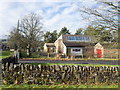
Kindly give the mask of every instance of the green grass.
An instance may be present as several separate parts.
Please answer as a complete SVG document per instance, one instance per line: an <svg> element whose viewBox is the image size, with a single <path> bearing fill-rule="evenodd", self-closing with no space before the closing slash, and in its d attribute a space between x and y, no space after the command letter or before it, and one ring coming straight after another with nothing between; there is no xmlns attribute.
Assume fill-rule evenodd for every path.
<svg viewBox="0 0 120 90"><path fill-rule="evenodd" d="M60 85L61 84L57 85L38 85L32 84L34 85L23 84L17 85L11 84L13 85L2 85L2 88L25 88L31 90L29 89L36 88L118 88L118 85L116 84L109 85L105 84L89 85L62 85L64 84Z"/></svg>
<svg viewBox="0 0 120 90"><path fill-rule="evenodd" d="M117 65L110 65L98 64L68 64L56 63L24 63L26 64L30 64L38 66L39 64L44 65L75 65L88 66L97 66L95 67L102 66L119 66Z"/></svg>
<svg viewBox="0 0 120 90"><path fill-rule="evenodd" d="M28 59L34 58L42 60L120 60L120 59L116 59L106 58L72 58L74 59L68 58L59 58L53 57L41 56L39 57L38 55L34 54L32 54L31 57L23 57L23 59L27 58Z"/></svg>
<svg viewBox="0 0 120 90"><path fill-rule="evenodd" d="M28 58L28 57L27 53L25 52L21 52L22 59L23 58ZM33 53L31 53L31 56L29 58L40 58L37 54Z"/></svg>
<svg viewBox="0 0 120 90"><path fill-rule="evenodd" d="M26 52L22 52L21 55L23 59L27 59L25 58L29 59L36 58L34 59L47 60L120 60L120 59L108 58L72 58L74 59L68 58L62 58L52 57L42 56L38 56L38 54L32 53L31 54L31 55L32 56L28 57Z"/></svg>
<svg viewBox="0 0 120 90"><path fill-rule="evenodd" d="M1 55L0 53L0 58L6 58L10 56L10 55L14 53L13 51L2 51Z"/></svg>

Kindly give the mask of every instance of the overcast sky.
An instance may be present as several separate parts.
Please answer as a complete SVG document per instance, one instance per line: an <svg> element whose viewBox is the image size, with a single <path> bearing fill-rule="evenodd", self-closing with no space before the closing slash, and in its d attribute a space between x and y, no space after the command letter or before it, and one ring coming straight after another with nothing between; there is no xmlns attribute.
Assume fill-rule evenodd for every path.
<svg viewBox="0 0 120 90"><path fill-rule="evenodd" d="M96 2L92 2L94 0L86 0L86 2L83 2L83 0L64 0L39 0L39 2L36 0L31 0L27 1L23 0L18 0L16 3L16 0L11 0L11 2L5 1L7 0L2 0L0 4L0 37L1 35L3 39L4 37L4 36L9 34L11 29L15 26L17 26L17 23L18 19L20 20L26 15L32 12L40 14L43 18L44 30L52 32L54 30L60 31L63 26L64 28L64 26L68 28L72 34L74 34L78 28L85 28L90 23L87 21L82 19L81 13L79 12L79 8L81 8L85 5L89 6L90 7L94 7L94 8L98 7L98 3L97 5ZM89 2L87 1L91 1Z"/></svg>

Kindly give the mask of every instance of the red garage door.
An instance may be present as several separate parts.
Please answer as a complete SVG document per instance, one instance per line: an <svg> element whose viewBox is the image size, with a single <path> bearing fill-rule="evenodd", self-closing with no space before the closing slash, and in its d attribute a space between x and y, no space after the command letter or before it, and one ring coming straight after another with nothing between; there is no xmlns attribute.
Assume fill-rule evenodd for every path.
<svg viewBox="0 0 120 90"><path fill-rule="evenodd" d="M102 54L102 50L101 49L97 49L97 57L100 58L101 58Z"/></svg>

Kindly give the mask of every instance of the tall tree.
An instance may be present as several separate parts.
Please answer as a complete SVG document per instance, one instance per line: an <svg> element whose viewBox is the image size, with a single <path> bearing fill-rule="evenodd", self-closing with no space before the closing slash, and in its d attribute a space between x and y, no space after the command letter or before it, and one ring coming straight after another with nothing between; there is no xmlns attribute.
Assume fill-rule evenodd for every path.
<svg viewBox="0 0 120 90"><path fill-rule="evenodd" d="M44 36L44 43L54 43L57 39L57 30L54 30L51 34L48 30Z"/></svg>
<svg viewBox="0 0 120 90"><path fill-rule="evenodd" d="M77 30L76 31L75 35L82 35L83 34L83 30L84 29L80 28Z"/></svg>
<svg viewBox="0 0 120 90"><path fill-rule="evenodd" d="M31 49L32 47L36 47L37 46L39 41L42 39L43 35L42 26L43 28L42 18L40 17L41 16L35 13L31 13L27 15L21 20L20 28L21 26L21 30L20 30L22 35L27 39L25 40L27 44L27 53L30 57L31 55Z"/></svg>
<svg viewBox="0 0 120 90"><path fill-rule="evenodd" d="M51 41L51 34L48 30L44 35L44 43L50 43Z"/></svg>
<svg viewBox="0 0 120 90"><path fill-rule="evenodd" d="M10 48L14 48L15 43L16 44L18 49L24 48L25 50L26 46L26 43L24 42L25 38L19 33L18 29L14 27L11 31L9 36L8 37L8 38L7 42Z"/></svg>
<svg viewBox="0 0 120 90"><path fill-rule="evenodd" d="M62 35L66 34L70 34L69 29L68 31L67 27L63 27L59 33L58 37L60 37L60 35L61 35L64 34Z"/></svg>
<svg viewBox="0 0 120 90"><path fill-rule="evenodd" d="M104 29L109 30L109 32L107 31L103 32L107 34L109 33L114 34L113 36L114 40L112 41L117 41L118 36L117 32L118 34L118 23L120 23L120 22L117 17L118 17L118 13L119 15L120 13L117 12L120 12L120 5L119 7L118 2L105 2L93 0L98 4L98 7L93 7L85 6L82 8L80 8L80 12L83 12L81 13L86 15L83 15L84 20L85 18L90 21L91 21L92 24L97 27L104 27ZM86 18L87 17L89 18Z"/></svg>
<svg viewBox="0 0 120 90"><path fill-rule="evenodd" d="M57 30L54 30L51 34L51 42L54 43L57 39Z"/></svg>
<svg viewBox="0 0 120 90"><path fill-rule="evenodd" d="M117 12L120 12L120 7L118 6L118 2L102 2L94 0L97 1L95 2L99 4L99 7L96 8L84 6L84 8L81 8L80 11L86 13L88 16L90 21L91 16L92 17L96 18L94 21L94 22L100 24L98 25L103 25L103 26L107 25L107 28L108 26L111 30L115 29L113 30L118 30L118 18L117 18L119 13ZM86 18L86 15L85 16Z"/></svg>
<svg viewBox="0 0 120 90"><path fill-rule="evenodd" d="M84 30L84 35L88 35L93 36L96 38L96 42L110 42L114 39L112 37L112 33L109 32L109 30L106 30L105 27L100 27L102 28L98 27L100 28L96 27L94 27L90 25L90 27L89 25L85 31Z"/></svg>

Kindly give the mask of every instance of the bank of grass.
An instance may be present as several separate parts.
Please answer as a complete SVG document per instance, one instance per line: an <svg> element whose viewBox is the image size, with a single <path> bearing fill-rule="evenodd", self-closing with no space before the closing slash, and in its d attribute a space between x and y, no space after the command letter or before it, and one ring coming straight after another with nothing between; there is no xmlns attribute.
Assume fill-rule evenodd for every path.
<svg viewBox="0 0 120 90"><path fill-rule="evenodd" d="M37 65L35 66L42 65L74 65L87 66L97 66L95 67L102 66L110 66L108 67L115 66L119 66L117 65L110 65L98 64L67 64L63 63L65 64L61 63L24 63L26 64Z"/></svg>
<svg viewBox="0 0 120 90"><path fill-rule="evenodd" d="M106 58L71 58L73 59L67 58L60 58L52 57L40 56L41 57L37 56L38 57L32 56L34 57L30 56L32 57L25 57L21 58L24 60L25 59L29 60L33 59L40 60L120 60L120 59L116 59Z"/></svg>
<svg viewBox="0 0 120 90"><path fill-rule="evenodd" d="M42 56L38 56L38 54L32 53L31 52L31 56L29 57L28 57L26 52L23 52L21 53L22 59L28 59L26 60L30 59L34 59L45 60L120 60L120 59L116 58L60 58L54 57Z"/></svg>
<svg viewBox="0 0 120 90"><path fill-rule="evenodd" d="M39 54L31 53L31 56L28 57L27 53L25 52L21 52L21 57L23 58L41 58L37 55Z"/></svg>
<svg viewBox="0 0 120 90"><path fill-rule="evenodd" d="M0 58L6 58L10 56L10 55L14 53L13 51L2 51L0 54Z"/></svg>
<svg viewBox="0 0 120 90"><path fill-rule="evenodd" d="M33 85L23 84L17 85L11 84L13 85L2 85L2 90L6 89L9 88L7 89L11 88L15 88L19 89L17 88L26 89L32 90L30 89L37 88L35 89L40 88L38 89L43 88L55 88L53 89L57 88L55 89L60 88L118 88L118 84L113 84L109 85L105 84L101 84L89 85L91 84L87 85L66 85L62 84L56 85L39 85L31 84Z"/></svg>

